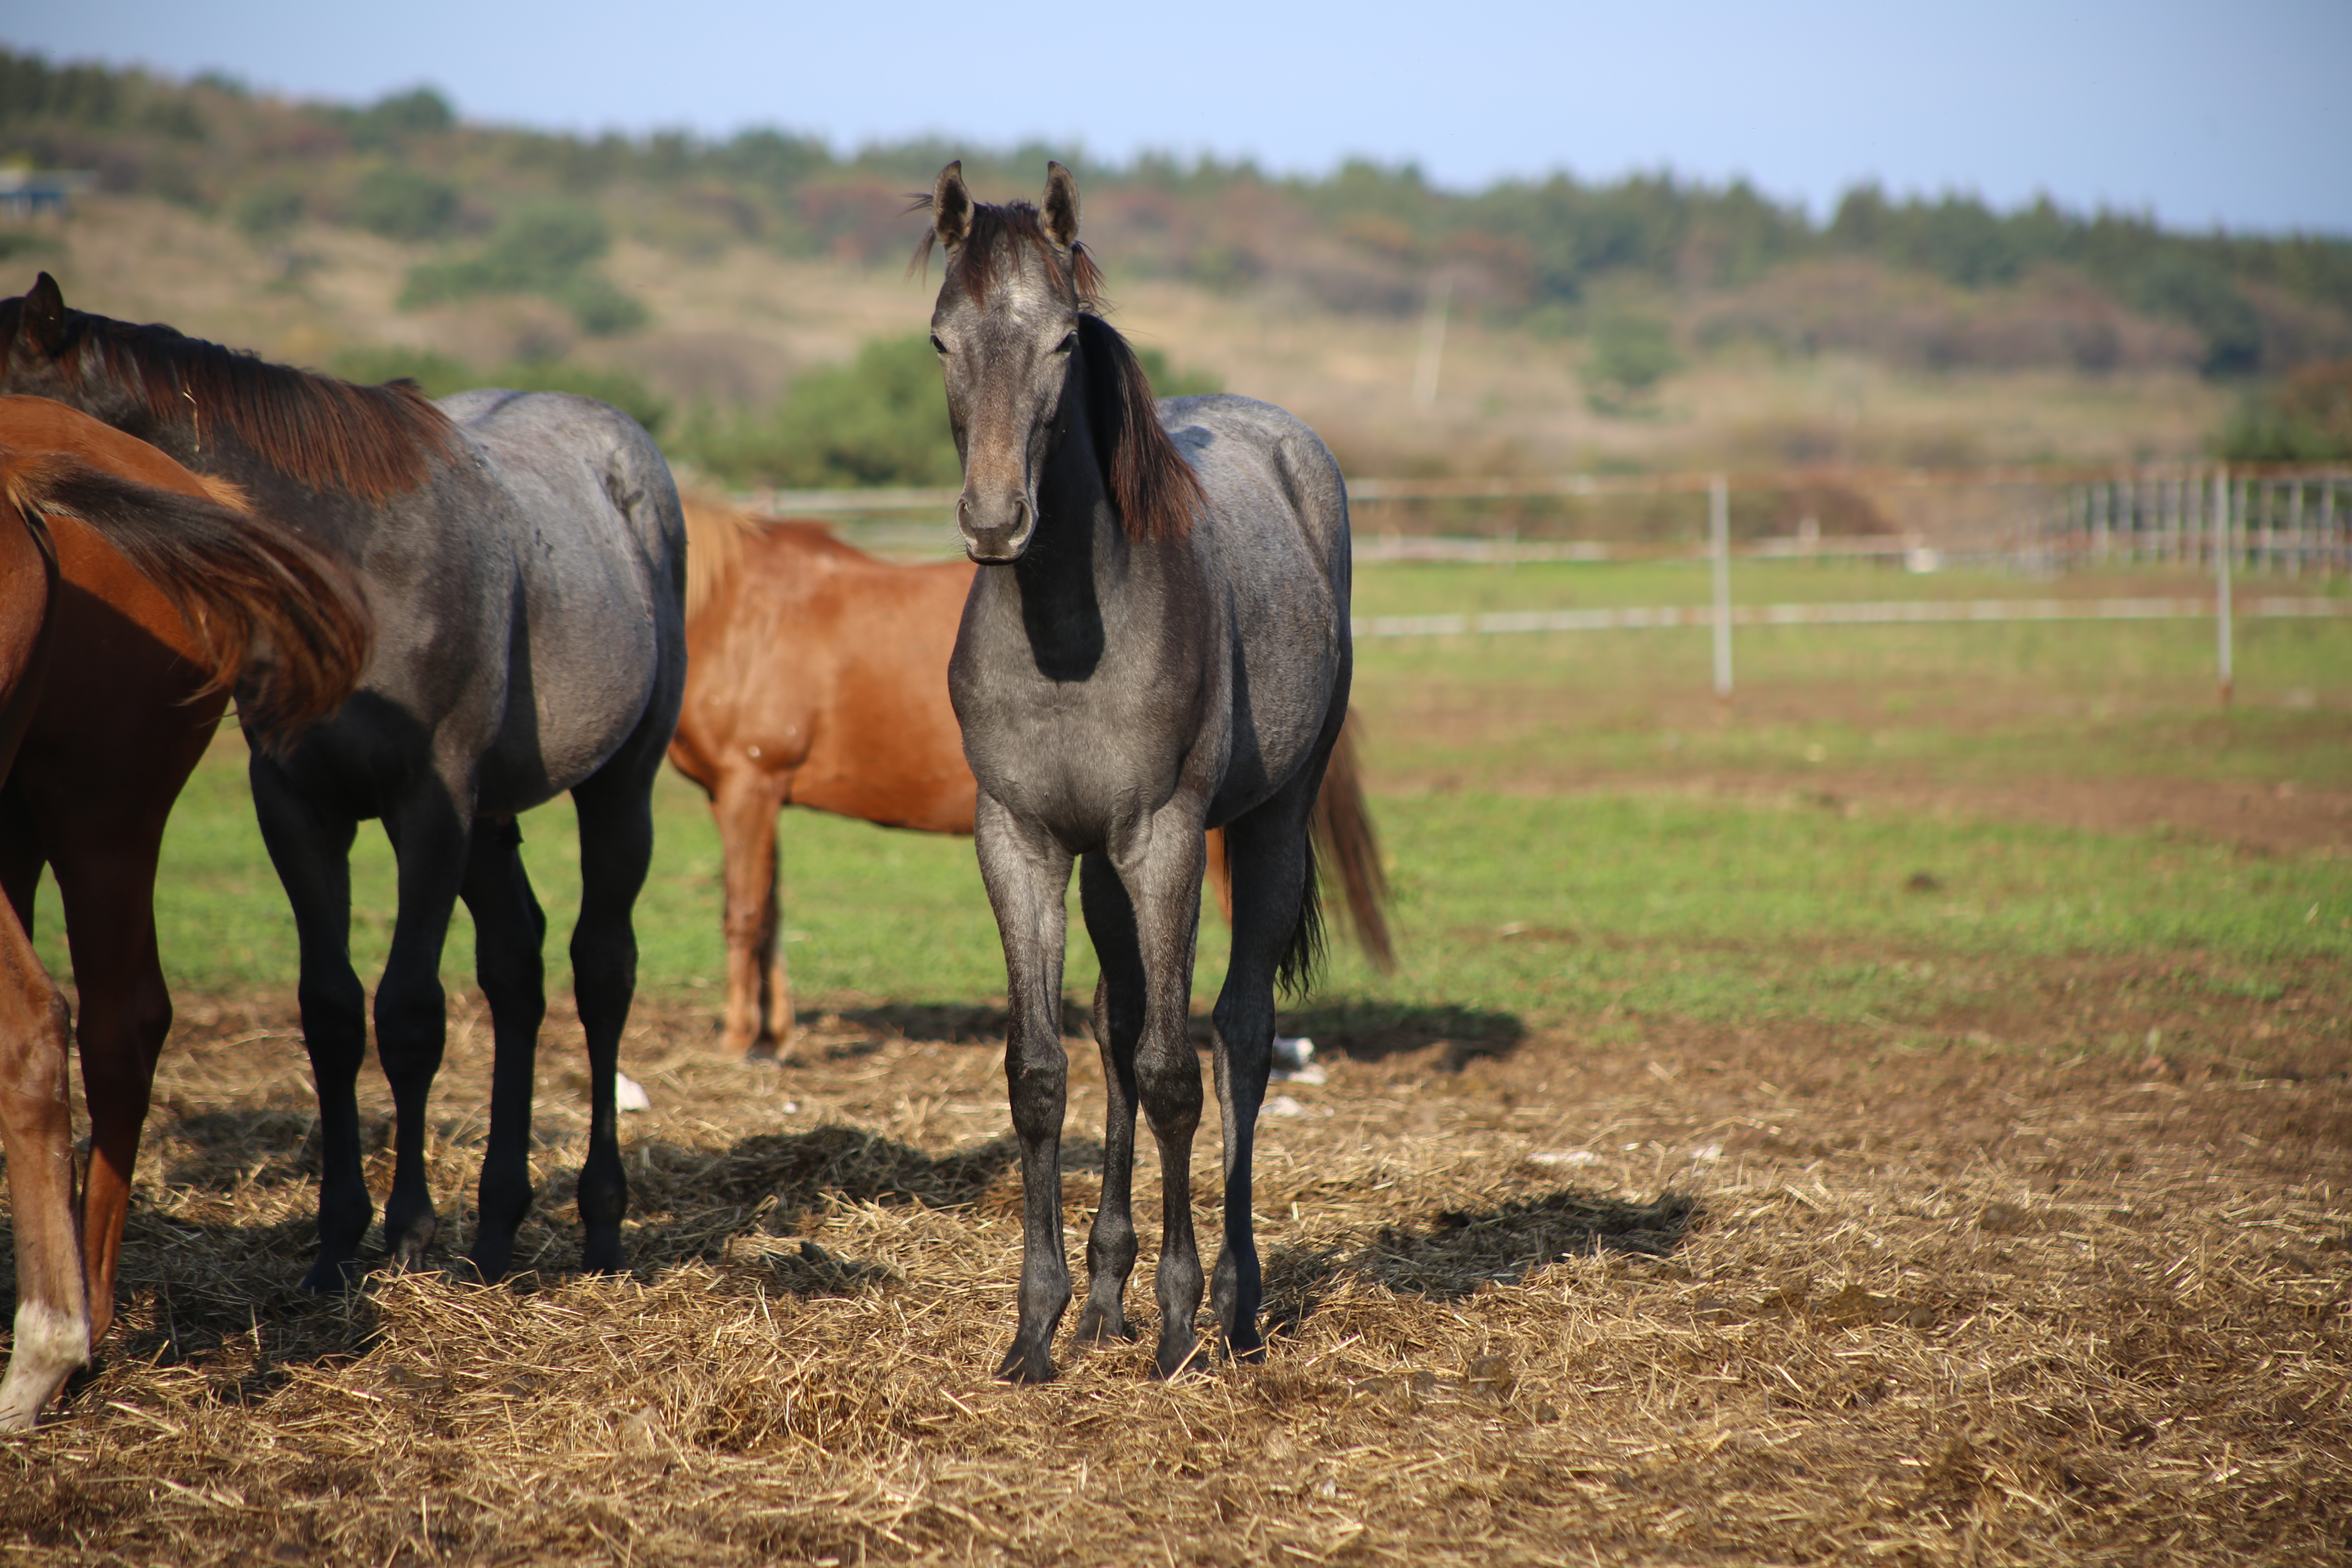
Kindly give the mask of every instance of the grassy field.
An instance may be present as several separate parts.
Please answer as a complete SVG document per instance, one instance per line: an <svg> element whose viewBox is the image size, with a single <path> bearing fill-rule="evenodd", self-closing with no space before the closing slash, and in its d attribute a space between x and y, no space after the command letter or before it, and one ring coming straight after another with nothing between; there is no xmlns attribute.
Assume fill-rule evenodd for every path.
<svg viewBox="0 0 2352 1568"><path fill-rule="evenodd" d="M1738 700L1717 712L1699 630L1366 643L1357 694L1396 896L1402 967L1378 976L1343 944L1321 989L1285 1014L1321 1046L1328 1079L1280 1085L1263 1124L1257 1202L1276 1333L1268 1361L1155 1384L1139 1346L1076 1357L1042 1391L992 1384L1017 1272L1019 1180L1003 1131L1002 967L968 843L788 816L786 921L804 1030L781 1069L715 1061L717 842L698 794L664 778L656 873L640 909L644 989L623 1058L655 1101L627 1124L630 1277L580 1279L571 1185L585 1133L576 1022L560 999L549 1021L521 1289L382 1274L348 1303L299 1298L316 1174L287 919L248 817L233 736L199 773L174 822L160 906L183 1022L166 1055L128 1246L122 1326L50 1426L0 1449L0 1561L56 1562L1759 1562L2306 1563L2352 1557L2352 622L2247 624L2236 709L2213 704L2209 624L1762 629L1741 637ZM1697 600L1703 571L1651 567L1368 567L1365 614ZM429 1150L445 1237L463 1244L483 1122L488 1040L461 918L450 948L452 1036ZM2106 593L2108 587L1788 565L1742 577L1743 600ZM1067 1218L1081 1232L1099 1192L1100 1069L1074 1037ZM564 806L527 818L525 853L551 917L551 992L576 888ZM364 833L353 948L372 976L388 934L389 854ZM1194 990L1204 1005L1222 973L1213 913ZM1069 993L1089 996L1093 964L1075 921ZM1215 1192L1215 1128L1203 1126L1194 1182ZM389 1097L363 1079L370 1135L383 1135Z"/></svg>

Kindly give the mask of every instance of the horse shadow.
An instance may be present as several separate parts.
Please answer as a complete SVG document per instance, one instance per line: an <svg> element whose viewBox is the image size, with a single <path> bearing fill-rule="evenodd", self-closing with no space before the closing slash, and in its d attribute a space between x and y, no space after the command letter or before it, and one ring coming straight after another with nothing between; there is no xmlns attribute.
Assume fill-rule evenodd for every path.
<svg viewBox="0 0 2352 1568"><path fill-rule="evenodd" d="M1507 1058L1529 1033L1524 1021L1515 1014L1449 1005L1420 1005L1365 999L1338 1002L1282 1011L1278 1026L1283 1035L1312 1037L1319 1055L1368 1062L1442 1047L1437 1063L1443 1071L1457 1072L1476 1058Z"/></svg>
<svg viewBox="0 0 2352 1568"><path fill-rule="evenodd" d="M1370 1000L1350 1000L1282 1010L1278 1028L1286 1036L1312 1037L1321 1054L1368 1062L1438 1047L1440 1069L1457 1072L1472 1059L1509 1056L1529 1033L1524 1020L1511 1013L1447 1005L1422 1005ZM896 1037L962 1045L1002 1046L1010 1024L1003 1005L950 1002L891 1003L839 1012L837 1018L877 1037L828 1049L829 1059L877 1050L882 1038ZM1064 998L1062 1031L1066 1038L1092 1038L1092 1008L1074 997ZM1191 1016L1187 1032L1197 1047L1207 1049L1213 1042L1212 1017L1205 1009Z"/></svg>
<svg viewBox="0 0 2352 1568"><path fill-rule="evenodd" d="M947 1211L984 1211L1019 1203L1006 1178L1017 1166L1018 1143L1005 1134L936 1153L873 1131L829 1124L744 1137L722 1152L656 1139L632 1147L631 1273L646 1281L684 1265L709 1267L732 1289L804 1297L842 1297L890 1289L900 1277L887 1266L830 1250L805 1235L832 1204L914 1205ZM365 1281L341 1298L314 1297L296 1288L317 1238L308 1212L262 1223L197 1222L135 1202L126 1228L123 1275L135 1298L101 1352L105 1362L209 1364L213 1398L245 1405L268 1399L299 1367L339 1364L365 1356L380 1340L379 1317ZM1488 1283L1515 1283L1549 1263L1603 1253L1664 1258L1680 1247L1701 1212L1696 1197L1669 1192L1646 1204L1571 1187L1381 1226L1336 1245L1275 1247L1264 1265L1268 1333L1296 1333L1341 1283L1352 1279L1433 1300L1465 1300ZM173 1131L172 1181L209 1190L303 1180L316 1155L308 1115L266 1108L185 1116ZM530 1224L549 1227L548 1253L568 1253L575 1243L562 1215L569 1173L546 1183ZM1066 1173L1100 1173L1103 1151L1096 1140L1071 1139L1063 1150ZM551 1278L525 1269L507 1288L531 1292ZM8 1226L0 1223L0 1268L5 1265Z"/></svg>
<svg viewBox="0 0 2352 1568"><path fill-rule="evenodd" d="M1003 1005L942 1001L879 1004L866 1007L840 1010L835 1017L879 1037L960 1045L1003 1046L1010 1027L1009 1011ZM1061 1031L1066 1037L1091 1037L1091 1009L1075 999L1064 997ZM835 1047L828 1056L859 1054L878 1047L879 1039L858 1047Z"/></svg>
<svg viewBox="0 0 2352 1568"><path fill-rule="evenodd" d="M1351 1277L1398 1293L1448 1302L1466 1299L1486 1285L1518 1283L1538 1268L1574 1258L1610 1253L1653 1258L1667 1258L1682 1245L1700 1214L1699 1202L1690 1195L1666 1193L1643 1205L1570 1186L1481 1208L1442 1211L1420 1226L1384 1225L1357 1246L1287 1247L1272 1249L1264 1264L1266 1332L1295 1332L1343 1279Z"/></svg>

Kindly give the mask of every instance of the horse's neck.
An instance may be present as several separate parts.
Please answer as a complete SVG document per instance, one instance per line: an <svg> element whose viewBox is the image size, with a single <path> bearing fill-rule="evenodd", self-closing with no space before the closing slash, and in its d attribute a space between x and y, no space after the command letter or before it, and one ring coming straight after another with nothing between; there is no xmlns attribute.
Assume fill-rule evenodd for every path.
<svg viewBox="0 0 2352 1568"><path fill-rule="evenodd" d="M134 432L194 472L224 479L240 488L253 510L356 563L365 555L367 541L381 520L383 508L362 497L317 489L290 475L246 442L226 419L185 416L157 424L152 429Z"/></svg>

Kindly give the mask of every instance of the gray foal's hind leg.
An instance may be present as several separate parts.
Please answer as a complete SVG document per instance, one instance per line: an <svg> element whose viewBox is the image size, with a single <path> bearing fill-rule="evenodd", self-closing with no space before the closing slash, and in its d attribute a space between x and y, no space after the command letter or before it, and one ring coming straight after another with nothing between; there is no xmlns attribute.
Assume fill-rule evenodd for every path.
<svg viewBox="0 0 2352 1568"><path fill-rule="evenodd" d="M1016 1333L999 1367L998 1376L1013 1382L1040 1383L1052 1377L1051 1342L1071 1295L1062 1228L1059 1139L1066 1104L1067 1061L1060 1037L1061 989L1066 923L1065 901L1072 858L1046 833L1021 822L982 791L977 800L976 842L979 863L1000 930L1007 969L1010 1017L1005 1065L1012 1119L1020 1145L1024 1186L1024 1252Z"/></svg>
<svg viewBox="0 0 2352 1568"><path fill-rule="evenodd" d="M1252 1167L1255 1124L1268 1081L1276 1019L1275 976L1298 927L1303 900L1310 897L1307 824L1321 771L1318 766L1226 829L1233 879L1233 940L1228 974L1213 1011L1216 1042L1214 1070L1223 1127L1223 1237L1213 1279L1212 1300L1230 1349L1237 1357L1254 1357L1263 1346L1256 1323L1261 1297L1261 1273L1251 1226Z"/></svg>
<svg viewBox="0 0 2352 1568"><path fill-rule="evenodd" d="M1101 965L1092 1023L1102 1059L1107 1098L1101 1197L1087 1241L1088 1292L1074 1337L1080 1345L1133 1337L1123 1311L1123 1293L1139 1252L1130 1204L1138 1095L1134 1057L1143 1021L1144 979L1131 906L1114 869L1098 852L1083 858L1080 871L1082 913Z"/></svg>
<svg viewBox="0 0 2352 1568"><path fill-rule="evenodd" d="M301 1283L305 1290L328 1294L344 1289L373 1213L362 1167L355 1088L366 1045L366 995L349 959L350 855L356 820L322 807L302 794L273 758L257 752L250 761L249 776L258 825L292 910L299 945L299 1004L305 1047L312 1067L320 1117L321 1179L318 1206L319 1256Z"/></svg>
<svg viewBox="0 0 2352 1568"><path fill-rule="evenodd" d="M537 1037L545 1013L543 946L547 923L521 865L520 824L510 820L476 824L462 894L475 921L477 974L491 1010L495 1049L488 1138L479 1178L476 1233L469 1258L478 1278L487 1282L500 1279L510 1263L514 1237L530 1206L532 1192L528 1163Z"/></svg>

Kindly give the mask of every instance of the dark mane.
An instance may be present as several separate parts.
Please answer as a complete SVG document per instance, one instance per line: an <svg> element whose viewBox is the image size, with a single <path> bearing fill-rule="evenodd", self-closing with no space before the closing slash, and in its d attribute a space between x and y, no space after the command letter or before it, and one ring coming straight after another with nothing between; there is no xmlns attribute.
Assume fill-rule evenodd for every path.
<svg viewBox="0 0 2352 1568"><path fill-rule="evenodd" d="M1206 500L1197 476L1160 425L1148 376L1129 342L1108 321L1101 274L1082 243L1072 243L1066 264L1043 228L1039 210L1026 202L972 205L967 238L949 255L947 282L967 289L980 302L1006 267L1017 267L1024 248L1038 257L1053 287L1071 289L1080 305L1080 346L1086 361L1088 418L1103 478L1128 537L1139 542L1164 542L1186 538ZM910 271L925 264L937 237L936 228L927 228L909 264ZM915 210L929 207L931 197L919 196Z"/></svg>
<svg viewBox="0 0 2352 1568"><path fill-rule="evenodd" d="M377 503L426 482L433 459L451 455L449 421L411 381L366 387L272 363L154 324L139 325L71 310L65 321L66 343L58 359L63 373L79 387L100 376L121 383L160 422L175 426L223 424L261 458L314 489L341 490ZM0 301L0 370L16 343L23 300Z"/></svg>

